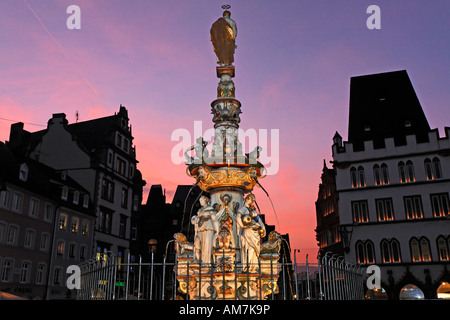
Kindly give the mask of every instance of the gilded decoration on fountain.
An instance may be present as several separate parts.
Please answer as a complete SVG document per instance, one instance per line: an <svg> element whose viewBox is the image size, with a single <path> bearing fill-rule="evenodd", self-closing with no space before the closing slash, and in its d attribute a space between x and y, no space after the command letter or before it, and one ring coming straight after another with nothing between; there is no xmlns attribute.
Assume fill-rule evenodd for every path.
<svg viewBox="0 0 450 320"><path fill-rule="evenodd" d="M208 144L202 137L198 137L194 145L185 150L186 166L186 173L195 179L195 185L199 186L203 193L199 200L201 207L191 219L195 233L193 242L189 242L183 233L174 234L177 250L177 279L179 283L178 290L194 300L203 299L264 299L267 295L278 293L277 280L281 269L278 262L281 239L280 234L274 231L269 234L268 241L262 241L266 236L266 228L258 211L255 207L256 199L252 191L259 184L258 179L265 177L265 168L258 160L261 150L259 146L247 154L243 154L242 145L238 138L241 108L241 104L235 97L235 88L232 79L235 75L234 59L237 31L236 23L230 17L229 6L222 6L224 13L211 27L211 39L217 58L216 76L220 79L217 90L217 99L211 103L214 127L214 138L210 146L211 152L207 148Z"/></svg>

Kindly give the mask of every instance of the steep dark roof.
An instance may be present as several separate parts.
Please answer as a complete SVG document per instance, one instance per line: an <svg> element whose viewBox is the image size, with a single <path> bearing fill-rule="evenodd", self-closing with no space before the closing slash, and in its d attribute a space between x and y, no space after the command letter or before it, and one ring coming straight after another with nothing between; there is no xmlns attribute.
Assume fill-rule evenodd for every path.
<svg viewBox="0 0 450 320"><path fill-rule="evenodd" d="M418 142L426 142L428 139L428 134L430 127L418 99L407 73L405 70L361 76L351 78L350 87L350 103L348 137L348 141L353 143L354 152L364 148L364 141L374 140L374 148L380 148L384 147L384 138L394 138L395 145L402 145L406 144L406 135L416 135Z"/></svg>

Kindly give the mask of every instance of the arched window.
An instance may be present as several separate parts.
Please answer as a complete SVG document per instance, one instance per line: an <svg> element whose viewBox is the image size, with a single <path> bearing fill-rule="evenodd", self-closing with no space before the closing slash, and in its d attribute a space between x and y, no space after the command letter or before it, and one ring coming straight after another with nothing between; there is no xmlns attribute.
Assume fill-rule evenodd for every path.
<svg viewBox="0 0 450 320"><path fill-rule="evenodd" d="M381 166L382 182L384 184L389 184L389 177L388 168L386 164L384 162Z"/></svg>
<svg viewBox="0 0 450 320"><path fill-rule="evenodd" d="M356 249L356 258L358 263L361 264L366 264L375 263L375 259L374 248L373 242L369 240L364 241L358 240L355 245Z"/></svg>
<svg viewBox="0 0 450 320"><path fill-rule="evenodd" d="M351 183L353 188L358 186L357 181L356 169L353 166L350 170Z"/></svg>
<svg viewBox="0 0 450 320"><path fill-rule="evenodd" d="M361 166L359 166L358 169L359 185L360 187L361 185L361 187L366 185L365 182L365 177L364 168Z"/></svg>
<svg viewBox="0 0 450 320"><path fill-rule="evenodd" d="M388 239L383 239L381 243L382 260L386 263L390 263L401 262L400 246L398 240L394 239L386 240Z"/></svg>
<svg viewBox="0 0 450 320"><path fill-rule="evenodd" d="M406 182L406 177L405 166L404 162L400 161L398 164L398 168L399 172L400 182L402 183Z"/></svg>
<svg viewBox="0 0 450 320"><path fill-rule="evenodd" d="M431 161L429 158L426 158L424 162L426 175L427 176L427 180L432 180L433 178L433 173Z"/></svg>
<svg viewBox="0 0 450 320"><path fill-rule="evenodd" d="M412 161L408 160L406 163L407 181L410 182L414 182L415 180L414 167Z"/></svg>
<svg viewBox="0 0 450 320"><path fill-rule="evenodd" d="M433 157L433 163L435 178L437 179L441 179L442 177L442 172L441 168L440 161L436 156L434 159Z"/></svg>
<svg viewBox="0 0 450 320"><path fill-rule="evenodd" d="M380 185L381 183L381 177L380 168L376 163L373 168L374 177L374 181L375 185Z"/></svg>
<svg viewBox="0 0 450 320"><path fill-rule="evenodd" d="M437 238L437 244L439 256L439 260L442 261L448 261L450 260L449 255L449 246L450 238L449 236L448 242L443 235L442 237L442 235Z"/></svg>
<svg viewBox="0 0 450 320"><path fill-rule="evenodd" d="M418 238L413 237L410 241L410 245L412 261L415 262L426 262L431 261L431 254L430 250L429 241L425 237L421 237L419 242Z"/></svg>

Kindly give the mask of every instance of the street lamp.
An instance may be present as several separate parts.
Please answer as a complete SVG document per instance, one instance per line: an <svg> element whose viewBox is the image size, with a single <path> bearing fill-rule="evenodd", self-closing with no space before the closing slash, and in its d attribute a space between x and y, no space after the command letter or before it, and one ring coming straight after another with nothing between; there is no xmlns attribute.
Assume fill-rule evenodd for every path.
<svg viewBox="0 0 450 320"><path fill-rule="evenodd" d="M149 253L154 253L156 251L157 243L158 243L156 239L150 239L148 242Z"/></svg>
<svg viewBox="0 0 450 320"><path fill-rule="evenodd" d="M339 228L340 233L341 233L343 244L343 246L345 253L349 253L350 249L351 235L352 237L353 228L342 225Z"/></svg>

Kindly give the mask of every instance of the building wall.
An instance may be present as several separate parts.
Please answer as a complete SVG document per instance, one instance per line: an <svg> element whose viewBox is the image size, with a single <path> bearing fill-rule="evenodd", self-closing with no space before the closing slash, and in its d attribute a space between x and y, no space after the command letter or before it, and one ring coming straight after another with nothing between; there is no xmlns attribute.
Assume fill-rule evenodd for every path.
<svg viewBox="0 0 450 320"><path fill-rule="evenodd" d="M370 240L373 244L375 261L365 261L366 264L376 264L382 266L382 280L387 286L389 277L392 283L399 283L407 274L423 285L428 282L435 283L441 279L445 273L444 265L449 263L449 260L441 261L439 257L437 238L442 235L448 239L450 232L450 222L449 215L435 217L433 210L431 195L436 194L444 194L448 200L450 190L450 128L446 128L445 138L439 138L437 130L430 131L428 143L415 143L415 136L407 136L407 146L394 146L393 139L385 139L386 148L374 150L370 141L365 141L365 151L353 152L351 143L344 143L344 146L333 144L333 156L336 173L336 184L339 197L339 207L340 223L350 232L349 239L349 250L346 254L345 259L352 263L365 263L359 261L356 244ZM411 239L414 237L420 240L423 236L428 240L431 257L431 261L425 262L412 262ZM396 239L400 246L401 262L383 262L381 242L385 239ZM376 201L382 199L392 199L393 220L379 221ZM415 219L408 218L407 197L411 196L420 196L422 217ZM442 176L431 180L426 178L425 159L439 159ZM387 166L390 180L387 184L375 185L374 166L383 164ZM408 160L413 164L413 177L411 181L401 182L401 175L399 169L399 161L405 162L405 169ZM358 168L364 168L365 186L352 186L351 169L355 168L358 176ZM359 206L360 201L367 201L368 221L355 221L354 215Z"/></svg>
<svg viewBox="0 0 450 320"><path fill-rule="evenodd" d="M0 290L16 295L32 299L44 299L45 295L46 283L50 266L50 255L55 203L51 200L14 185L6 183L8 193L6 204L0 201ZM22 195L22 203L19 211L13 210L13 194L15 193ZM36 199L38 202L38 208L34 216L30 216L30 199ZM9 230L10 226L17 226L17 232L13 242L9 242ZM25 277L22 278L22 264L27 261L30 265ZM27 231L31 230L34 234L28 246L25 240ZM45 206L50 205L52 216L47 219L45 215ZM38 269L39 265L43 265L42 278L38 278ZM8 268L5 264L9 260L13 261L8 277Z"/></svg>

